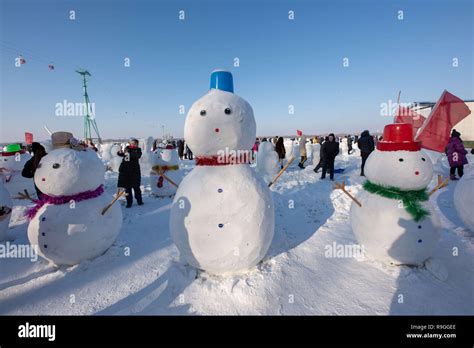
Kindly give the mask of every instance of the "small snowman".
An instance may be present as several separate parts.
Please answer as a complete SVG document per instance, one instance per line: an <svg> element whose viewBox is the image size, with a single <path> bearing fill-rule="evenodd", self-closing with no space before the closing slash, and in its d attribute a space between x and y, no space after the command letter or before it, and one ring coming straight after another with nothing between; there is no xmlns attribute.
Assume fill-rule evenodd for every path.
<svg viewBox="0 0 474 348"><path fill-rule="evenodd" d="M111 246L118 236L122 223L122 213L119 205L113 205L103 214L103 209L112 201L112 196L104 193L104 180L105 166L93 150L80 146L71 133L63 132L52 133L52 138L54 150L41 159L35 174L34 181L43 194L40 200L35 201L36 205L27 211L27 215L30 220L28 228L28 237L31 244L38 247L38 253L43 257L58 265L74 265L86 260L92 259L102 254Z"/></svg>
<svg viewBox="0 0 474 348"><path fill-rule="evenodd" d="M30 193L34 193L34 185L32 180L27 178L22 177L21 173L26 163L31 157L29 153L22 149L19 144L11 144L4 147L3 151L0 154L0 180L4 182L5 187L12 197L16 196L20 193L23 193L25 189Z"/></svg>
<svg viewBox="0 0 474 348"><path fill-rule="evenodd" d="M159 148L153 152L150 158L151 166L151 170L149 178L149 182L152 194L158 197L163 197L172 196L176 193L180 178L179 171L179 157L177 152L172 145L167 145L165 149Z"/></svg>
<svg viewBox="0 0 474 348"><path fill-rule="evenodd" d="M248 164L251 159L251 151L256 135L256 125L252 109L248 102L233 93L233 78L230 72L218 70L211 73L211 90L191 106L186 119L184 129L184 137L189 147L197 158L196 167L182 181L175 196L170 213L170 229L171 235L180 252L181 259L195 267L213 274L225 275L245 271L254 266L263 259L271 243L274 233L274 207L271 192L263 181Z"/></svg>
<svg viewBox="0 0 474 348"><path fill-rule="evenodd" d="M313 144L311 148L312 158L312 164L315 166L317 166L320 160L320 157L321 145L318 143L314 144Z"/></svg>
<svg viewBox="0 0 474 348"><path fill-rule="evenodd" d="M0 180L0 242L7 240L7 232L11 216L13 205L9 192L5 188L2 182Z"/></svg>
<svg viewBox="0 0 474 348"><path fill-rule="evenodd" d="M370 154L365 166L365 174L368 180L363 185L364 189L358 197L361 207L354 202L351 207L350 214L352 228L358 241L367 253L376 259L390 264L421 265L431 257L440 237L440 223L437 216L428 200L427 186L431 181L433 174L432 162L428 156L421 148L421 142L413 140L413 132L411 124L400 124L388 124L384 130L383 139L377 143L377 149Z"/></svg>
<svg viewBox="0 0 474 348"><path fill-rule="evenodd" d="M270 182L279 171L280 167L279 158L274 146L271 142L267 141L262 141L259 146L257 154L257 158L256 169L259 174L264 178L265 182Z"/></svg>
<svg viewBox="0 0 474 348"><path fill-rule="evenodd" d="M474 168L470 167L464 174L462 178L457 182L456 187L454 191L454 204L459 217L460 217L467 229L470 230L471 234L474 234L474 216L473 212L474 202Z"/></svg>

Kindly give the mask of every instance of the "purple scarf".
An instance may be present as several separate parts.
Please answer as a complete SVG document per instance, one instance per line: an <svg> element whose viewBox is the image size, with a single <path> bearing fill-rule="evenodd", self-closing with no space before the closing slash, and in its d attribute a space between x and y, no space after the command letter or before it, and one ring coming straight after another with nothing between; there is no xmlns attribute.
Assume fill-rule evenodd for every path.
<svg viewBox="0 0 474 348"><path fill-rule="evenodd" d="M36 214L40 209L43 205L48 204L59 205L66 204L72 201L77 202L86 200L98 197L104 193L104 185L100 185L99 187L94 190L85 191L73 195L57 196L50 196L43 193L39 200L33 200L35 206L31 207L26 211L25 216L30 220L34 218Z"/></svg>

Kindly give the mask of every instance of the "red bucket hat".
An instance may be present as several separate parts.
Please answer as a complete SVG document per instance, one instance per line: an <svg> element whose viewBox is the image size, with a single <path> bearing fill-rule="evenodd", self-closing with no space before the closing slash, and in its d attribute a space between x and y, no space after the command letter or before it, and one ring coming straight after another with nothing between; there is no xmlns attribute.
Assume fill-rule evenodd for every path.
<svg viewBox="0 0 474 348"><path fill-rule="evenodd" d="M421 141L417 141L413 139L413 128L411 124L405 123L398 123L396 124L391 124L384 126L383 139L377 143L377 150L382 151L397 151L401 150L408 151L421 151Z"/></svg>

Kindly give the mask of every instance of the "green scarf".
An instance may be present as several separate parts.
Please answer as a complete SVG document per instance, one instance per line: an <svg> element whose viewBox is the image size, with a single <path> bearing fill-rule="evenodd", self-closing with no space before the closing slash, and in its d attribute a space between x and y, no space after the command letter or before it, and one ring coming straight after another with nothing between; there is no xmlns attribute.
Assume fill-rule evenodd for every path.
<svg viewBox="0 0 474 348"><path fill-rule="evenodd" d="M414 219L417 222L421 220L431 214L419 203L429 199L426 189L406 191L403 191L397 188L393 187L385 187L372 183L368 180L363 184L363 188L367 191L371 193L379 195L386 198L402 201L405 209Z"/></svg>

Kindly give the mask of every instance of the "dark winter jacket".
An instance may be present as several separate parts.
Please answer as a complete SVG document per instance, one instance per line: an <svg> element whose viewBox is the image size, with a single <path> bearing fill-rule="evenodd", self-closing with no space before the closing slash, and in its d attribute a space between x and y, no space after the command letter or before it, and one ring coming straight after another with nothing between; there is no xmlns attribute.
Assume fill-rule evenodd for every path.
<svg viewBox="0 0 474 348"><path fill-rule="evenodd" d="M452 136L450 139L446 148L446 152L450 166L455 167L467 164L468 162L466 157L467 151L464 146L462 140L456 136Z"/></svg>
<svg viewBox="0 0 474 348"><path fill-rule="evenodd" d="M335 141L330 141L328 140L323 143L321 147L320 154L321 152L321 159L324 161L334 161L335 158L339 152L339 143L334 140Z"/></svg>
<svg viewBox="0 0 474 348"><path fill-rule="evenodd" d="M275 147L275 151L276 151L279 157L279 159L284 159L286 155L286 150L284 146L283 140L278 140Z"/></svg>
<svg viewBox="0 0 474 348"><path fill-rule="evenodd" d="M177 145L178 149L178 153L179 157L183 157L184 153L184 140L180 139L179 141L178 139Z"/></svg>
<svg viewBox="0 0 474 348"><path fill-rule="evenodd" d="M123 188L127 188L139 186L141 182L141 174L139 160L142 155L141 149L139 147L131 148L127 146L124 151L117 152L117 156L124 157L120 165L119 170L119 175L118 182L117 186Z"/></svg>
<svg viewBox="0 0 474 348"><path fill-rule="evenodd" d="M368 133L370 132L366 130L361 133L361 135L359 139L358 138L357 144L361 152L361 154L363 153L370 154L375 149L375 145L373 137Z"/></svg>

